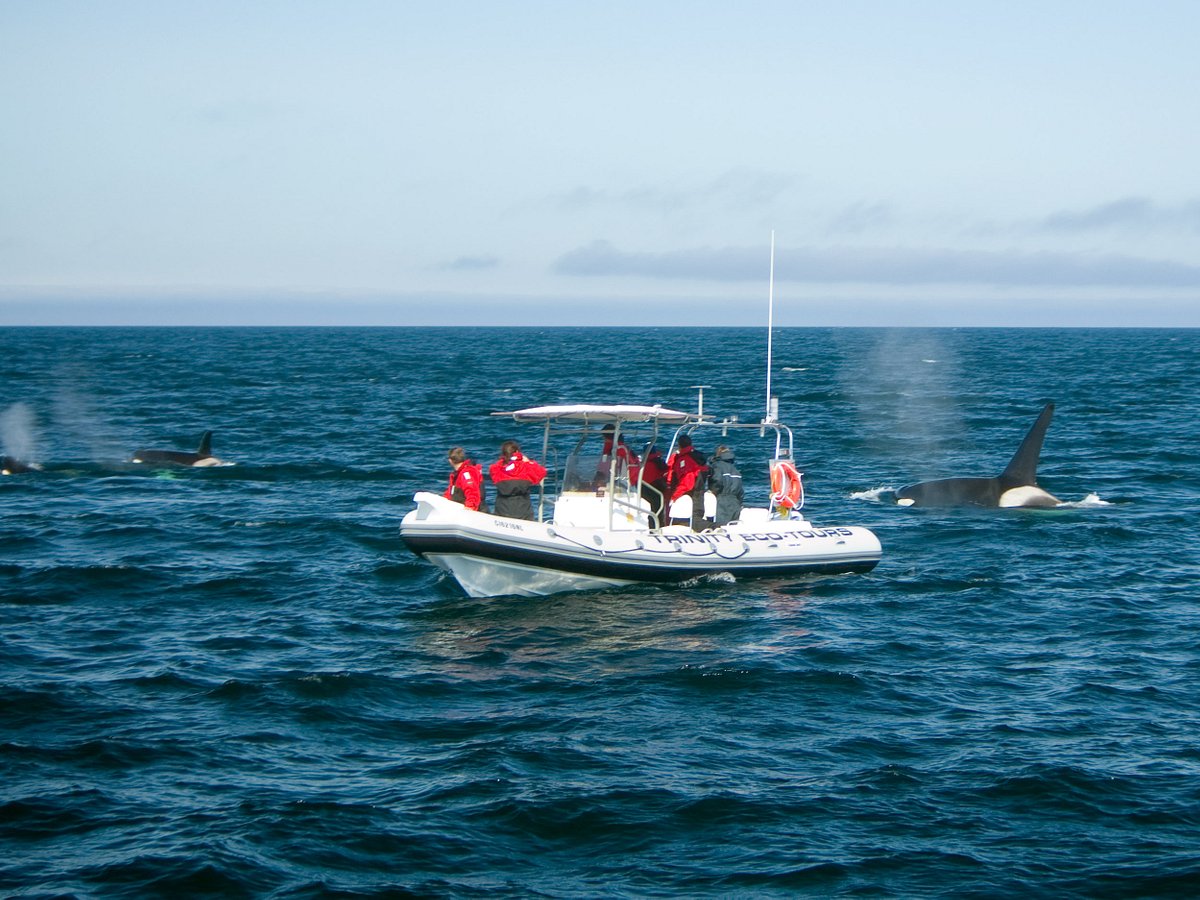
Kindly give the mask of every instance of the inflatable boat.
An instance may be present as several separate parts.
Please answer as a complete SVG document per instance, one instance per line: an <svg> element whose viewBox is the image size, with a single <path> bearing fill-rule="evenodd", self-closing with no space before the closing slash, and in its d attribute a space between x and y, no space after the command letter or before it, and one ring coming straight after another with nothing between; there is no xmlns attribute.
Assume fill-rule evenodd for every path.
<svg viewBox="0 0 1200 900"><path fill-rule="evenodd" d="M466 508L463 504L428 491L415 494L416 507L403 517L400 536L412 552L448 572L471 597L514 595L536 596L639 584L675 584L727 572L736 579L865 572L875 567L881 556L880 540L866 527L816 525L804 518L801 476L794 463L791 429L769 417L759 423L718 422L702 414L694 414L655 406L609 405L544 406L493 415L509 417L518 423L543 426L542 460L550 469L536 501L532 520L507 518ZM774 439L774 454L769 460L770 492L760 506L743 506L735 518L719 526L712 519L713 496L704 495L705 512L693 515L692 496L682 496L673 505L644 480L639 454L659 442L673 453L683 434L711 447L716 428L725 436L732 430L751 429Z"/></svg>

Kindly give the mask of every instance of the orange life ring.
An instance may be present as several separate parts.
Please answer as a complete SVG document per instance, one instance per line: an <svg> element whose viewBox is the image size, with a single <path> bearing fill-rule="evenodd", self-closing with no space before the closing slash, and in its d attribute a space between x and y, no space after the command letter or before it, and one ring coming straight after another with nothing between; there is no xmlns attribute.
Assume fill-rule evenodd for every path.
<svg viewBox="0 0 1200 900"><path fill-rule="evenodd" d="M773 460L771 466L771 486L772 490L771 503L773 507L787 509L798 509L803 506L804 498L801 473L797 469L793 463L787 460Z"/></svg>

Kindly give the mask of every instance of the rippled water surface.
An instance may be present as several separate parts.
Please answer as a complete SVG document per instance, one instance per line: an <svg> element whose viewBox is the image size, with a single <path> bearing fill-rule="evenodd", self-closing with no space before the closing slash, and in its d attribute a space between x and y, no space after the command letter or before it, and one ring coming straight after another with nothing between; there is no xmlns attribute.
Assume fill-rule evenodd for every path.
<svg viewBox="0 0 1200 900"><path fill-rule="evenodd" d="M796 436L814 523L871 526L884 542L884 561L869 575L652 587L531 599L472 600L402 546L396 529L416 490L443 486L445 448L461 442L485 463L505 437L535 438L487 412L555 402L654 402L691 409L703 383L706 411L757 419L763 407L764 335L758 330L61 329L0 329L0 432L5 450L43 464L43 472L0 478L0 892L7 896L829 896L1191 896L1200 882L1200 442L1200 333L1192 331L787 329L776 334L774 387ZM1054 511L898 509L886 491L925 477L998 474L1047 399L1058 403L1042 456L1041 485L1068 503ZM226 468L170 470L126 464L135 448L192 449L208 428ZM735 446L754 499L765 497L765 449L751 439Z"/></svg>

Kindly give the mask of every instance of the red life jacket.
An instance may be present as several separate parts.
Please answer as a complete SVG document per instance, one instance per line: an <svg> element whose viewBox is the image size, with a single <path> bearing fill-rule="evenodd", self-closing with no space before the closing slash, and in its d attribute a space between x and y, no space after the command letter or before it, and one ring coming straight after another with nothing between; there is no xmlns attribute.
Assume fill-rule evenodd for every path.
<svg viewBox="0 0 1200 900"><path fill-rule="evenodd" d="M507 462L501 459L491 465L489 469L489 474L494 484L511 479L522 479L534 484L541 482L547 474L547 470L539 464L517 451Z"/></svg>
<svg viewBox="0 0 1200 900"><path fill-rule="evenodd" d="M669 480L671 491L670 499L674 500L692 491L707 467L696 460L692 447L672 454L667 463L670 471Z"/></svg>
<svg viewBox="0 0 1200 900"><path fill-rule="evenodd" d="M449 477L449 485L444 494L446 498L462 503L469 509L475 510L486 509L483 503L483 484L482 467L467 459L457 469L452 471Z"/></svg>
<svg viewBox="0 0 1200 900"><path fill-rule="evenodd" d="M660 452L656 450L648 454L642 466L641 476L643 483L652 485L661 490L665 490L669 470Z"/></svg>

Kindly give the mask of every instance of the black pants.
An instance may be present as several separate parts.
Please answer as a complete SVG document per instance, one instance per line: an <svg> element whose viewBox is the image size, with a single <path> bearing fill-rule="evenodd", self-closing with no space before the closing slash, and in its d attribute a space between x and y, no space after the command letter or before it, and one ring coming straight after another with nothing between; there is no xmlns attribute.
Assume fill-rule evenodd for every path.
<svg viewBox="0 0 1200 900"><path fill-rule="evenodd" d="M641 497L646 500L650 507L649 519L651 528L658 529L662 527L663 523L664 505L666 485L655 485L643 483L641 490Z"/></svg>

